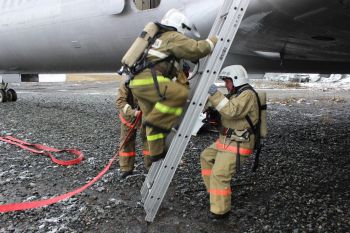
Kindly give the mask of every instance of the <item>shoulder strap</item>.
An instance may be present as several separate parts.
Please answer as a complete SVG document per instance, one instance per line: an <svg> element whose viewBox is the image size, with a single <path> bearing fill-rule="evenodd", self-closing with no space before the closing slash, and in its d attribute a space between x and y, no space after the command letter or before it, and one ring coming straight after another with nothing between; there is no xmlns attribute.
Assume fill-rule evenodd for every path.
<svg viewBox="0 0 350 233"><path fill-rule="evenodd" d="M238 96L244 92L244 91L248 90L252 90L254 93L255 91L252 86L251 86L248 84L247 84L238 89L237 93L236 91L237 96Z"/></svg>
<svg viewBox="0 0 350 233"><path fill-rule="evenodd" d="M150 67L151 71L154 84L154 86L160 98L160 101L162 101L166 99L165 94L163 95L160 91L160 89L158 81L156 72L154 66L152 66Z"/></svg>
<svg viewBox="0 0 350 233"><path fill-rule="evenodd" d="M245 118L247 121L250 127L253 131L256 136L256 128L258 127L254 126L254 125L250 117L247 115Z"/></svg>
<svg viewBox="0 0 350 233"><path fill-rule="evenodd" d="M237 93L237 95L240 95L243 91L248 90L249 90L253 91L257 99L258 106L259 110L258 119L258 123L254 126L252 121L250 117L248 115L245 117L248 123L252 129L254 133L255 137L255 144L254 148L256 149L255 159L253 164L252 171L255 172L258 167L259 163L259 158L262 146L261 143L260 129L261 121L261 111L267 107L266 105L262 106L257 92L248 84L247 86L241 88Z"/></svg>
<svg viewBox="0 0 350 233"><path fill-rule="evenodd" d="M258 94L254 89L253 87L248 84L240 88L237 92L237 96L238 96L243 93L243 92L247 90L251 90L255 95L257 100L259 111L258 118L258 122L254 127L254 125L251 119L248 115L245 117L248 123L254 132L255 135L256 133L256 131L260 129L261 115L261 110L263 110L263 108L260 101ZM264 105L265 110L266 109L266 105Z"/></svg>

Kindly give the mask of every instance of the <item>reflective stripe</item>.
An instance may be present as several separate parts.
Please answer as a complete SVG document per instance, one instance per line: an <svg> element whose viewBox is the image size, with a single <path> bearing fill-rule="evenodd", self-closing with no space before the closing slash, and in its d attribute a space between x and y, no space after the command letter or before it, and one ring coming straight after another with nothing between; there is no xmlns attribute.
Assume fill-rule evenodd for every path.
<svg viewBox="0 0 350 233"><path fill-rule="evenodd" d="M120 114L119 113L119 117L122 123L123 124L130 128L133 127L132 123L129 122Z"/></svg>
<svg viewBox="0 0 350 233"><path fill-rule="evenodd" d="M143 151L143 155L146 156L150 156L150 151L144 150Z"/></svg>
<svg viewBox="0 0 350 233"><path fill-rule="evenodd" d="M130 104L126 104L123 109L124 110L122 110L124 114L127 114L127 109L132 106L128 105Z"/></svg>
<svg viewBox="0 0 350 233"><path fill-rule="evenodd" d="M227 189L210 189L209 192L210 194L220 196L228 196L232 194L232 192L230 188L225 188Z"/></svg>
<svg viewBox="0 0 350 233"><path fill-rule="evenodd" d="M134 79L130 81L130 86L133 87L137 86L152 85L154 84L153 78L149 78L147 79ZM159 83L162 83L171 82L171 80L163 76L157 76L157 79Z"/></svg>
<svg viewBox="0 0 350 233"><path fill-rule="evenodd" d="M215 143L216 146L218 150L226 151L231 152L237 154L238 150L237 150L238 148L235 146L228 146L219 142L219 140L218 139ZM239 148L239 150L240 155L251 155L253 152L253 150L244 148Z"/></svg>
<svg viewBox="0 0 350 233"><path fill-rule="evenodd" d="M212 172L212 170L208 169L203 169L202 171L202 175L205 176L211 176Z"/></svg>
<svg viewBox="0 0 350 233"><path fill-rule="evenodd" d="M225 98L220 101L220 102L216 107L216 108L219 112L229 101L226 97Z"/></svg>
<svg viewBox="0 0 350 233"><path fill-rule="evenodd" d="M164 59L169 56L166 54L153 49L150 49L148 53L150 55L157 57L161 59Z"/></svg>
<svg viewBox="0 0 350 233"><path fill-rule="evenodd" d="M214 44L210 39L206 39L206 40L208 43L211 49L211 53L214 49Z"/></svg>
<svg viewBox="0 0 350 233"><path fill-rule="evenodd" d="M182 114L183 110L181 107L171 107L163 104L159 102L157 102L156 106L155 104L155 109L156 109L162 113L172 114L173 115L180 116Z"/></svg>
<svg viewBox="0 0 350 233"><path fill-rule="evenodd" d="M119 152L119 156L124 157L132 157L136 156L136 152Z"/></svg>
<svg viewBox="0 0 350 233"><path fill-rule="evenodd" d="M147 141L155 141L160 139L164 139L165 138L165 134L161 133L159 134L151 135L147 136Z"/></svg>

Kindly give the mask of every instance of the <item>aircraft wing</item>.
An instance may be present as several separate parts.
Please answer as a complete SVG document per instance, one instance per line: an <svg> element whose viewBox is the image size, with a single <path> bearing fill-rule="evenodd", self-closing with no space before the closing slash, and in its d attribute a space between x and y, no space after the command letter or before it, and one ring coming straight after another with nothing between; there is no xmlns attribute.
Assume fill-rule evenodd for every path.
<svg viewBox="0 0 350 233"><path fill-rule="evenodd" d="M309 0L305 1L299 0L294 1L272 0L257 0L251 2L250 8L241 26L240 31L231 50L231 58L229 63L236 62L247 66L248 70L252 72L281 72L336 73L350 73L350 43L348 42L350 38L350 1L318 0Z"/></svg>

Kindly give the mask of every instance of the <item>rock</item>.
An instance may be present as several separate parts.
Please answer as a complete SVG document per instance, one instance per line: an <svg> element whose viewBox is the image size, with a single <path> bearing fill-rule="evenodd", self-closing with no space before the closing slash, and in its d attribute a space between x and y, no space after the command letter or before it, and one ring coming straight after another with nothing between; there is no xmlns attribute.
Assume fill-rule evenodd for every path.
<svg viewBox="0 0 350 233"><path fill-rule="evenodd" d="M269 225L265 225L263 228L264 231L269 231L271 228L271 226Z"/></svg>

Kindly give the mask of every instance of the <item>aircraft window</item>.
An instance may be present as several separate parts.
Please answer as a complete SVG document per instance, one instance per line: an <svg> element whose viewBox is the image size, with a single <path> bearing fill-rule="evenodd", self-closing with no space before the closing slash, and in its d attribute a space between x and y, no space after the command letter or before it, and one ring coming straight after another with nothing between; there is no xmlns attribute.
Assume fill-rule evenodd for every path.
<svg viewBox="0 0 350 233"><path fill-rule="evenodd" d="M133 1L135 5L138 10L143 10L152 9L158 7L160 4L161 0L133 0Z"/></svg>

